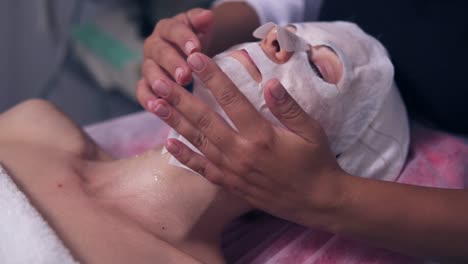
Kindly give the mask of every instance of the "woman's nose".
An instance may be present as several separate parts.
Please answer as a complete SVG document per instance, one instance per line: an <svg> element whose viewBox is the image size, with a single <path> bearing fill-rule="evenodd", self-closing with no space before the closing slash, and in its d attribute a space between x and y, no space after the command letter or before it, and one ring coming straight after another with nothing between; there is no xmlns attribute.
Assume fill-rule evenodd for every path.
<svg viewBox="0 0 468 264"><path fill-rule="evenodd" d="M277 63L280 64L285 63L292 57L293 53L294 52L289 52L285 50L281 46L278 40L278 37L277 30L273 28L261 42L261 46L263 50L266 54L272 61Z"/></svg>

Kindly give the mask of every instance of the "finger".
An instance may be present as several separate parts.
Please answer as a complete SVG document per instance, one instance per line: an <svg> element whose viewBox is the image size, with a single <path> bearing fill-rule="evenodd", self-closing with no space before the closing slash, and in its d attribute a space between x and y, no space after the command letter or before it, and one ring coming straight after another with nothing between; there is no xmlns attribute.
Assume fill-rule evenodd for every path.
<svg viewBox="0 0 468 264"><path fill-rule="evenodd" d="M145 80L140 80L137 85L136 94L137 99L141 106L143 106L147 111L151 111L149 106L149 102L156 100L156 97L152 91L150 87Z"/></svg>
<svg viewBox="0 0 468 264"><path fill-rule="evenodd" d="M290 130L297 134L309 142L314 142L318 131L322 131L320 124L305 112L301 107L287 92L281 83L277 80L273 79L266 83L264 94L266 103L270 110L278 119L278 120Z"/></svg>
<svg viewBox="0 0 468 264"><path fill-rule="evenodd" d="M160 99L151 104L152 113L154 113L170 126L177 131L190 142L202 153L211 160L215 164L223 166L225 163L225 156L201 131L197 129L183 116L176 110L169 105L168 103L161 99Z"/></svg>
<svg viewBox="0 0 468 264"><path fill-rule="evenodd" d="M239 139L237 132L218 114L211 109L202 101L181 87L173 83L162 80L155 81L154 89L155 93L169 102L184 118L188 122L194 126L193 130L203 134L218 148L225 153L230 153L233 149L232 147ZM192 135L188 135L190 131L180 131L176 128L174 128L190 142L197 141L197 138ZM176 122L178 120L169 120L172 122Z"/></svg>
<svg viewBox="0 0 468 264"><path fill-rule="evenodd" d="M196 53L189 56L188 61L191 68L200 79L210 90L219 104L238 129L241 135L248 137L251 135L256 135L259 130L268 129L269 123L265 120L244 95L218 66L214 62L206 56L200 53Z"/></svg>
<svg viewBox="0 0 468 264"><path fill-rule="evenodd" d="M246 196L254 191L254 188L243 182L241 178L227 171L224 171L211 162L205 157L195 152L179 141L175 139L169 139L166 143L165 147L177 160L194 171L198 173L214 184L223 187L240 196Z"/></svg>
<svg viewBox="0 0 468 264"><path fill-rule="evenodd" d="M164 20L158 24L159 28L156 28L159 30L160 38L167 41L172 44L176 45L181 52L182 50L184 54L188 56L193 52L201 50L201 46L198 37L194 31L193 31L191 23L184 13L177 16L173 19Z"/></svg>
<svg viewBox="0 0 468 264"><path fill-rule="evenodd" d="M149 59L145 59L145 60L142 67L142 74L144 79L148 84L151 89L154 90L154 83L158 80L164 80L167 82L172 82L171 77L167 76L167 73L160 68L153 60Z"/></svg>
<svg viewBox="0 0 468 264"><path fill-rule="evenodd" d="M211 162L206 158L190 149L186 145L179 141L175 139L168 139L165 145L166 149L180 162L194 171L205 177L212 182L218 185L223 185L223 172Z"/></svg>
<svg viewBox="0 0 468 264"><path fill-rule="evenodd" d="M210 32L214 24L214 15L212 11L207 9L195 8L185 13L187 19L190 24L196 33L200 34L198 33L206 34Z"/></svg>
<svg viewBox="0 0 468 264"><path fill-rule="evenodd" d="M170 76L178 83L182 85L188 84L191 80L191 70L185 60L182 56L174 47L169 44L164 40L159 38L154 38L147 41L144 46L144 50L145 58L152 60L159 65L170 74Z"/></svg>

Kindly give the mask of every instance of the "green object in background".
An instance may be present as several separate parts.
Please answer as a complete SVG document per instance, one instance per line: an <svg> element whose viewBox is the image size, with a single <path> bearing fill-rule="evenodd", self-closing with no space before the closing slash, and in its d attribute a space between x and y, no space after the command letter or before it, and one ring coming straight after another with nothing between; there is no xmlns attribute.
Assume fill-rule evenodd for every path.
<svg viewBox="0 0 468 264"><path fill-rule="evenodd" d="M126 45L109 34L100 29L95 25L89 23L74 27L72 31L72 35L74 39L96 57L119 70L122 70L129 61L139 60L139 54L135 51L126 46Z"/></svg>

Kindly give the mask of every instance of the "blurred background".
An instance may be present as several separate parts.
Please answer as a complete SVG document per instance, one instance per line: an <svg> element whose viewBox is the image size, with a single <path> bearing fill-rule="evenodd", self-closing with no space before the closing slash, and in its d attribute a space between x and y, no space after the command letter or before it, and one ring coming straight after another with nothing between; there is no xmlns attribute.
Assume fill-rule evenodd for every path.
<svg viewBox="0 0 468 264"><path fill-rule="evenodd" d="M134 98L135 85L140 76L140 66L142 62L142 50L144 38L152 32L154 26L159 19L167 17L194 7L209 7L212 1L206 0L22 0L2 0L0 4L0 113L28 98L44 98L54 103L82 126L142 110Z"/></svg>

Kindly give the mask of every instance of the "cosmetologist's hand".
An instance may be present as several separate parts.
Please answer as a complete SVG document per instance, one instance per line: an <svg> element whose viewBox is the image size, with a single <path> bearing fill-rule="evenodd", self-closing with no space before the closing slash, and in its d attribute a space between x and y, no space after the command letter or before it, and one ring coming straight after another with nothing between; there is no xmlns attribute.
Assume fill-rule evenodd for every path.
<svg viewBox="0 0 468 264"><path fill-rule="evenodd" d="M192 72L186 61L187 56L196 51L200 51L207 48L211 40L214 18L212 11L199 8L195 8L177 15L171 18L163 19L158 22L152 34L146 40L144 46L144 62L142 68L143 79L138 84L136 93L138 100L142 106L148 109L148 101L156 98L153 91L155 79L163 79L171 82L174 81L184 86L192 81Z"/></svg>
<svg viewBox="0 0 468 264"><path fill-rule="evenodd" d="M223 109L238 129L238 132L233 129L215 112L198 99L177 85L163 80L155 82L160 99L151 102L151 111L157 115L197 147L206 157L195 153L179 141L170 138L165 145L172 155L182 163L198 172L212 182L225 188L242 197L254 206L277 216L308 226L314 226L314 218L321 216L317 212L331 210L339 206L343 185L341 180L346 175L339 166L329 147L327 137L318 123L304 112L276 79L266 83L264 96L268 106L272 112L288 129L274 126L264 118L213 61L201 53L194 53L188 57L189 64L194 72L211 91Z"/></svg>

